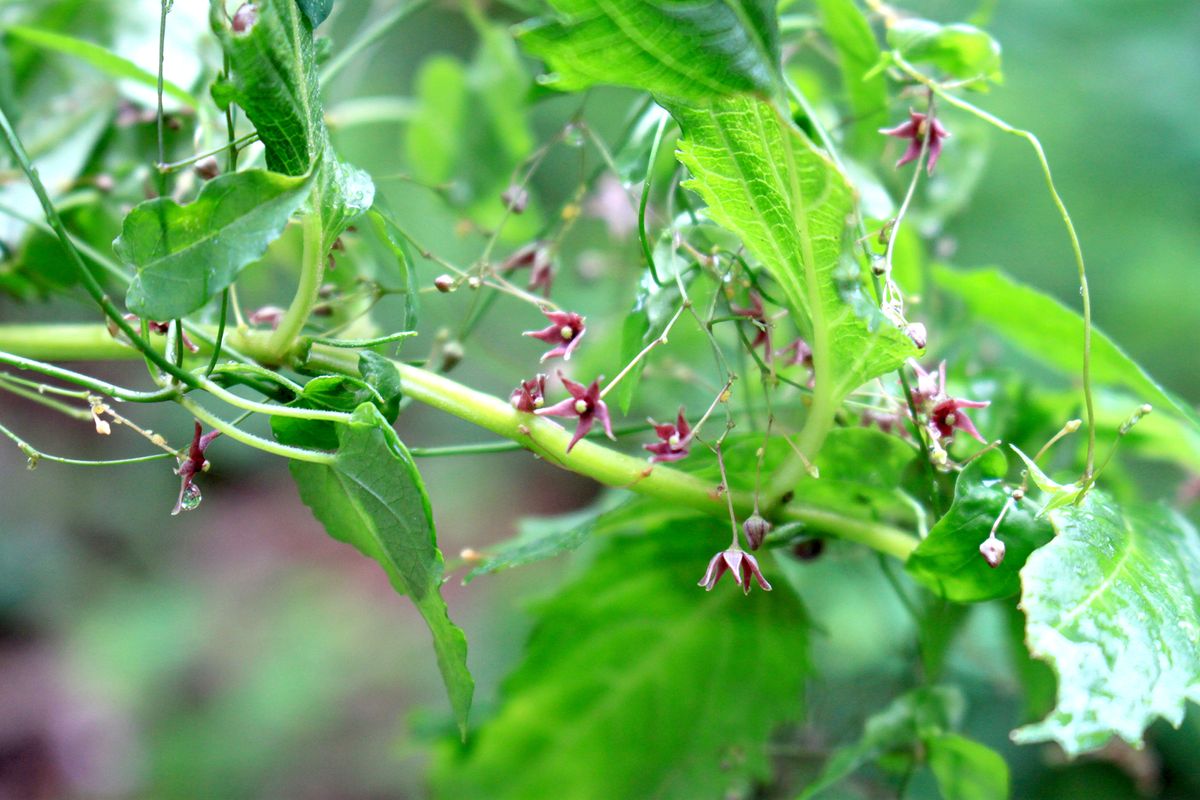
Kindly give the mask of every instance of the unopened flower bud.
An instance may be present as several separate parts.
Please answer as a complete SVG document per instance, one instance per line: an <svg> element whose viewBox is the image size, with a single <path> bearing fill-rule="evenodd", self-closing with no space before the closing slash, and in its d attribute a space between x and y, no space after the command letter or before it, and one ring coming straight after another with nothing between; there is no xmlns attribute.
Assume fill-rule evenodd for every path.
<svg viewBox="0 0 1200 800"><path fill-rule="evenodd" d="M453 291L454 287L454 280L449 274L443 274L438 276L434 280L434 285L439 292L446 293Z"/></svg>
<svg viewBox="0 0 1200 800"><path fill-rule="evenodd" d="M799 560L804 561L811 561L816 559L823 553L825 545L823 538L807 538L795 543L791 549L792 555Z"/></svg>
<svg viewBox="0 0 1200 800"><path fill-rule="evenodd" d="M467 284L469 288L473 290L479 289L482 284L482 282L480 278L476 276L472 276L468 278Z"/></svg>
<svg viewBox="0 0 1200 800"><path fill-rule="evenodd" d="M999 566L1003 561L1005 556L1006 548L1004 542L993 535L988 538L980 545L979 550L981 554L990 567L995 568Z"/></svg>
<svg viewBox="0 0 1200 800"><path fill-rule="evenodd" d="M456 340L452 340L443 345L441 353L441 371L448 372L460 363L465 354L462 344Z"/></svg>
<svg viewBox="0 0 1200 800"><path fill-rule="evenodd" d="M510 185L502 194L501 198L506 208L512 213L518 215L524 212L529 202L529 192L523 187L517 184Z"/></svg>
<svg viewBox="0 0 1200 800"><path fill-rule="evenodd" d="M258 8L252 3L246 3L237 9L232 18L231 23L232 32L239 34L246 34L251 30L257 21L258 17Z"/></svg>
<svg viewBox="0 0 1200 800"><path fill-rule="evenodd" d="M193 168L194 173L199 177L205 180L212 180L221 174L219 163L214 156L209 156L196 162Z"/></svg>
<svg viewBox="0 0 1200 800"><path fill-rule="evenodd" d="M115 181L113 177L105 172L96 176L93 182L95 186L100 192L107 193L111 192L115 187Z"/></svg>
<svg viewBox="0 0 1200 800"><path fill-rule="evenodd" d="M905 328L904 332L918 349L925 349L927 344L927 331L925 325L919 322L910 324Z"/></svg>
<svg viewBox="0 0 1200 800"><path fill-rule="evenodd" d="M742 529L751 550L757 550L761 545L764 538L771 530L773 526L764 518L759 513L755 513L744 521Z"/></svg>

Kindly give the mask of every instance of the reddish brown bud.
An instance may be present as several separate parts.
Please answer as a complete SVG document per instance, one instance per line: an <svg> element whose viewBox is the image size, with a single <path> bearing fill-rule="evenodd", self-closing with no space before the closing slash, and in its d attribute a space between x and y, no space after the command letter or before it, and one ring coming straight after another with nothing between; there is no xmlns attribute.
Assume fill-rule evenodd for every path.
<svg viewBox="0 0 1200 800"><path fill-rule="evenodd" d="M213 156L209 156L195 163L193 169L194 173L199 177L205 180L212 180L222 173L217 159Z"/></svg>
<svg viewBox="0 0 1200 800"><path fill-rule="evenodd" d="M999 566L1003 561L1005 556L1006 548L1004 543L993 535L984 541L979 548L980 552L990 567L995 568Z"/></svg>
<svg viewBox="0 0 1200 800"><path fill-rule="evenodd" d="M241 34L246 34L251 30L256 23L258 18L258 8L252 3L246 3L237 9L232 18L231 23L231 27L234 33Z"/></svg>
<svg viewBox="0 0 1200 800"><path fill-rule="evenodd" d="M767 520L757 513L755 513L745 520L742 526L743 532L749 545L751 550L756 550L760 547L765 536L772 530L773 526Z"/></svg>
<svg viewBox="0 0 1200 800"><path fill-rule="evenodd" d="M439 292L446 293L453 291L454 287L454 280L449 274L443 274L438 276L434 280L434 285Z"/></svg>

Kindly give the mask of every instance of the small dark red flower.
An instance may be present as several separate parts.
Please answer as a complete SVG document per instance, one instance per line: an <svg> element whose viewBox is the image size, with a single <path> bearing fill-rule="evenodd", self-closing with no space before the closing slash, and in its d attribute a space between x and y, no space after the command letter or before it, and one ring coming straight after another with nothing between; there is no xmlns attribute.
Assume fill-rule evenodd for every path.
<svg viewBox="0 0 1200 800"><path fill-rule="evenodd" d="M776 352L776 357L782 357L787 356L783 363L787 366L793 366L802 364L810 368L813 366L813 351L806 341L802 338L796 338L793 342Z"/></svg>
<svg viewBox="0 0 1200 800"><path fill-rule="evenodd" d="M710 592L719 580L727 571L731 573L736 583L743 588L745 594L749 594L751 587L751 578L754 578L764 591L770 591L772 587L763 576L755 558L738 547L734 546L727 550L717 553L710 561L703 577L698 584Z"/></svg>
<svg viewBox="0 0 1200 800"><path fill-rule="evenodd" d="M542 310L544 314L552 323L544 329L536 331L525 331L523 335L533 337L555 346L541 357L541 361L560 356L567 360L585 333L586 318L572 312Z"/></svg>
<svg viewBox="0 0 1200 800"><path fill-rule="evenodd" d="M550 250L543 241L535 241L520 248L508 257L499 267L499 272L503 274L527 267L531 270L527 289L531 291L540 289L546 297L550 295L554 277L553 263Z"/></svg>
<svg viewBox="0 0 1200 800"><path fill-rule="evenodd" d="M540 416L576 417L578 421L576 430L567 448L568 453L579 440L589 433L596 420L600 421L608 438L615 440L607 407L600 397L599 377L587 387L565 377L560 370L559 377L563 385L570 392L570 397L554 405L538 409L534 413Z"/></svg>
<svg viewBox="0 0 1200 800"><path fill-rule="evenodd" d="M895 166L900 167L919 158L924 140L928 138L928 154L927 173L931 175L942 151L942 141L951 135L937 119L910 109L910 120L894 128L888 129L880 129L880 133L898 138L910 140L908 147Z"/></svg>
<svg viewBox="0 0 1200 800"><path fill-rule="evenodd" d="M534 378L522 381L521 385L514 389L510 396L510 402L517 410L530 413L534 412L545 404L545 386L547 375L538 373Z"/></svg>
<svg viewBox="0 0 1200 800"><path fill-rule="evenodd" d="M746 307L731 306L731 311L736 315L745 317L755 323L756 336L751 345L752 349L764 345L764 357L769 362L773 355L770 332L770 324L766 317L762 297L757 291L751 290L749 294L751 305Z"/></svg>
<svg viewBox="0 0 1200 800"><path fill-rule="evenodd" d="M961 430L982 443L987 443L963 410L967 408L984 408L990 405L990 401L975 401L953 398L946 398L935 406L930 416L930 423L943 440L952 437L955 429Z"/></svg>
<svg viewBox="0 0 1200 800"><path fill-rule="evenodd" d="M652 453L650 460L654 462L672 462L680 460L688 456L690 447L691 430L684 414L684 408L680 407L675 423L660 424L650 420L660 441L644 445L644 449Z"/></svg>
<svg viewBox="0 0 1200 800"><path fill-rule="evenodd" d="M200 421L195 421L193 439L188 454L175 472L182 478L180 492L172 515L178 515L181 511L195 508L200 499L199 488L194 485L194 477L206 468L207 462L205 455L207 448L221 432L215 430L203 435Z"/></svg>

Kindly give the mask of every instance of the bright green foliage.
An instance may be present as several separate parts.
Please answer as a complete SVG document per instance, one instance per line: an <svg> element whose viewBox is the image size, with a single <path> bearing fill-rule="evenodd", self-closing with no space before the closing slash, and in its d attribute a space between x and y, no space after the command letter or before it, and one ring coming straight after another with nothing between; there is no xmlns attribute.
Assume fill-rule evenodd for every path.
<svg viewBox="0 0 1200 800"><path fill-rule="evenodd" d="M1075 502L1084 488L1077 483L1061 484L1049 478L1034 461L1014 445L1010 445L1025 465L1031 480L1045 495L1039 516L1043 516L1049 512Z"/></svg>
<svg viewBox="0 0 1200 800"><path fill-rule="evenodd" d="M402 241L393 236L387 220L374 208L366 216L370 229L392 258L399 274L400 283L404 286L405 311L403 325L404 330L415 330L418 323L420 304L420 297L417 284L417 276L409 255Z"/></svg>
<svg viewBox="0 0 1200 800"><path fill-rule="evenodd" d="M997 269L957 270L938 266L934 272L940 288L957 297L966 307L973 317L987 324L1031 357L1068 374L1076 374L1082 362L1083 322L1080 316L1051 297L1017 282ZM1200 418L1187 404L1164 389L1109 338L1099 331L1092 330L1092 377L1096 383L1126 388L1142 401L1147 401L1178 414L1200 427Z"/></svg>
<svg viewBox="0 0 1200 800"><path fill-rule="evenodd" d="M617 84L646 90L657 95L698 100L743 92L772 94L777 84L779 53L775 0L704 0L697 2L662 0L555 0L551 3L559 15L529 22L518 34L527 51L544 59L552 71L547 81L556 88L575 91L596 84Z"/></svg>
<svg viewBox="0 0 1200 800"><path fill-rule="evenodd" d="M504 683L502 704L496 717L479 728L464 749L447 744L434 778L438 796L458 800L554 797L558 800L647 797L674 798L716 797L767 769L765 742L773 728L800 715L803 685L807 675L806 621L797 601L786 591L745 595L730 582L707 594L695 585L706 563L729 530L717 522L696 519L645 529L645 535L613 537L586 572L541 606L521 665Z"/></svg>
<svg viewBox="0 0 1200 800"><path fill-rule="evenodd" d="M1009 800L1009 770L1003 758L996 752L980 743L955 734L943 734L926 738L925 742L929 767L934 773L942 797L948 800Z"/></svg>
<svg viewBox="0 0 1200 800"><path fill-rule="evenodd" d="M348 424L334 424L337 441L336 461L331 465L294 461L289 464L301 497L333 538L346 542L381 565L396 590L409 596L431 631L438 664L460 729L465 733L474 685L466 663L467 645L464 633L449 619L440 591L444 562L437 545L430 502L413 459L374 404L365 403L356 408ZM303 427L281 428L274 417L276 437L287 444L312 447L312 439Z"/></svg>
<svg viewBox="0 0 1200 800"><path fill-rule="evenodd" d="M670 106L685 132L677 157L694 175L685 185L702 195L713 219L739 236L750 251L780 285L801 331L818 352L822 340L829 342L829 373L833 384L826 389L839 399L869 379L893 370L919 351L903 333L876 314L869 321L855 312L871 313L856 280L844 287L838 276L846 221L853 209L853 194L844 176L806 137L770 105L747 95L716 101L703 107Z"/></svg>
<svg viewBox="0 0 1200 800"><path fill-rule="evenodd" d="M312 27L315 28L321 24L330 14L334 4L334 0L295 0L308 19Z"/></svg>
<svg viewBox="0 0 1200 800"><path fill-rule="evenodd" d="M258 20L246 33L234 33L221 16L219 0L214 0L211 25L221 40L232 67L233 98L253 123L265 148L268 168L289 175L303 175L318 170L317 200L310 211L321 215L326 247L331 245L356 215L372 206L374 185L366 173L340 161L332 151L324 121L315 62L312 24L294 0L264 0L258 3Z"/></svg>
<svg viewBox="0 0 1200 800"><path fill-rule="evenodd" d="M424 62L415 82L419 108L408 127L406 142L410 163L417 178L432 185L452 184L448 197L454 204L466 208L469 216L483 226L495 226L506 213L502 195L514 178L514 170L536 145L527 117L528 96L531 82L510 35L502 28L479 23L480 48L469 66L450 56L436 56ZM520 216L509 219L505 227L513 238L534 234L538 215L535 203ZM488 153L487 158L479 158L478 153Z"/></svg>
<svg viewBox="0 0 1200 800"><path fill-rule="evenodd" d="M1158 716L1178 725L1183 718L1185 701L1200 702L1200 533L1179 515L1163 507L1118 507L1099 490L1092 490L1080 505L1068 505L1049 514L1058 536L1031 556L1022 572L1022 605L1027 617L1026 641L1033 655L1050 663L1059 677L1057 707L1044 721L1018 729L1013 736L1018 743L1056 741L1071 755L1098 748L1115 735L1135 745L1141 743L1143 730Z"/></svg>
<svg viewBox="0 0 1200 800"><path fill-rule="evenodd" d="M887 123L888 94L886 80L883 74L877 73L867 77L880 61L881 53L877 40L865 16L854 0L817 0L824 26L824 31L836 49L844 88L854 120L849 148L863 155L874 155L882 151L884 143L877 130Z"/></svg>
<svg viewBox="0 0 1200 800"><path fill-rule="evenodd" d="M114 78L134 80L150 88L157 88L157 76L102 46L82 39L45 30L19 25L9 25L2 30L4 34L15 37L42 48L77 58ZM163 79L163 93L194 109L200 107L201 102L189 92L169 80Z"/></svg>
<svg viewBox="0 0 1200 800"><path fill-rule="evenodd" d="M995 532L1007 547L1003 562L995 568L989 567L979 550L1010 496L998 475L1004 472L990 469L985 459L978 459L963 470L957 481L954 501L946 515L940 519L906 562L906 571L934 592L954 602L973 602L1016 595L1020 589L1019 571L1032 551L1050 541L1054 533L1049 524L1036 518L1031 509L1031 502L1014 503Z"/></svg>
<svg viewBox="0 0 1200 800"><path fill-rule="evenodd" d="M867 720L862 737L858 741L835 752L818 778L806 787L798 800L810 800L821 795L867 764L889 758L904 772L911 769L921 749L925 750L943 796L949 800L1003 800L1007 799L1008 770L1000 756L984 746L950 733L962 723L963 699L959 691L951 687L935 686L917 689L898 698L887 707Z"/></svg>
<svg viewBox="0 0 1200 800"><path fill-rule="evenodd" d="M986 82L998 83L1002 81L1000 44L987 33L972 25L962 24L941 25L925 19L905 18L893 22L888 28L888 44L900 52L906 60L920 64L930 64L954 79L970 82L971 88L986 89Z"/></svg>
<svg viewBox="0 0 1200 800"><path fill-rule="evenodd" d="M312 180L302 176L291 177L261 170L247 170L218 177L206 184L195 201L182 207L170 198L159 198L139 204L125 217L121 235L114 241L114 250L121 259L138 271L128 290L126 304L132 312L147 319L164 320L182 316L203 307L212 296L229 286L244 267L260 258L307 195Z"/></svg>
<svg viewBox="0 0 1200 800"><path fill-rule="evenodd" d="M383 403L380 409L383 416L390 423L394 423L399 413L399 404L402 397L402 389L399 373L394 363L383 356L365 349L359 356L358 368L363 381L376 391Z"/></svg>

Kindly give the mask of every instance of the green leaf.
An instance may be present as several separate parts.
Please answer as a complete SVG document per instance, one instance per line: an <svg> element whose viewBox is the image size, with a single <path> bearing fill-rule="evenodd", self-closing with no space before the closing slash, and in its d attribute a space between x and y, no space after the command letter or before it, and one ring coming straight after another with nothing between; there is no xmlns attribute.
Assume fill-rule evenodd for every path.
<svg viewBox="0 0 1200 800"><path fill-rule="evenodd" d="M881 57L881 52L875 36L864 14L853 0L818 0L824 31L836 49L844 87L853 119L851 148L857 152L869 155L878 155L884 147L884 141L877 130L887 124L888 97L886 79L882 72L871 74Z"/></svg>
<svg viewBox="0 0 1200 800"><path fill-rule="evenodd" d="M503 684L503 701L495 718L480 727L467 748L446 745L435 770L437 796L458 800L648 798L718 797L748 776L768 774L766 740L774 727L799 717L807 668L807 624L799 604L788 591L742 593L732 582L707 593L695 586L708 560L728 536L727 526L697 519L648 529L644 535L613 537L584 574L541 605L522 662Z"/></svg>
<svg viewBox="0 0 1200 800"><path fill-rule="evenodd" d="M1080 503L1050 512L1058 536L1033 554L1022 571L1022 607L1027 615L1026 640L1031 654L1051 664L1058 677L1057 707L1044 721L1015 730L1012 738L1019 743L1057 741L1070 756L1102 747L1114 734L1139 747L1144 729L1158 716L1178 726L1183 718L1186 700L1200 703L1200 534L1182 516L1164 507L1118 507L1100 491L1094 490Z"/></svg>
<svg viewBox="0 0 1200 800"><path fill-rule="evenodd" d="M372 403L382 410L386 402L376 388L363 380L347 376L327 375L310 379L304 387L302 393L289 403L289 407L336 411L351 413L363 403ZM334 451L338 446L337 423L324 420L317 421L291 417L275 416L271 420L272 430L278 440L284 442L302 442L304 446L319 450Z"/></svg>
<svg viewBox="0 0 1200 800"><path fill-rule="evenodd" d="M370 351L362 351L359 356L358 369L363 381L374 389L384 403L380 410L388 423L394 423L399 413L399 404L402 397L401 381L398 369L392 361L377 353Z"/></svg>
<svg viewBox="0 0 1200 800"><path fill-rule="evenodd" d="M420 301L419 289L416 272L404 243L393 236L390 229L391 223L378 210L372 210L367 214L370 225L377 238L394 260L399 273L400 280L404 287L405 312L403 326L405 330L415 330L418 324Z"/></svg>
<svg viewBox="0 0 1200 800"><path fill-rule="evenodd" d="M137 269L128 291L126 303L131 312L148 319L163 320L181 317L204 306L210 298L229 286L245 266L259 259L282 230L307 193L312 181L303 176L289 177L258 169L223 175L205 184L196 200L182 207L170 198L159 198L139 204L125 218L121 234L114 242L114 250L121 260Z"/></svg>
<svg viewBox="0 0 1200 800"><path fill-rule="evenodd" d="M862 737L854 744L838 749L831 757L819 776L801 792L799 800L809 800L842 781L863 766L889 753L902 753L913 759L917 745L927 738L937 736L958 726L964 713L964 702L960 692L955 688L943 686L922 687L901 696L866 721Z"/></svg>
<svg viewBox="0 0 1200 800"><path fill-rule="evenodd" d="M1081 317L1054 299L1013 279L997 269L958 270L939 265L933 272L941 289L958 297L965 305L971 316L981 320L1034 359L1070 374L1078 372L1082 364L1083 321ZM1141 400L1179 414L1200 429L1200 416L1185 402L1163 388L1109 338L1093 328L1092 341L1092 376L1095 383L1127 388Z"/></svg>
<svg viewBox="0 0 1200 800"><path fill-rule="evenodd" d="M887 35L889 45L900 52L907 61L931 64L955 79L969 81L976 78L997 83L1002 82L1000 45L986 32L974 26L962 23L945 25L919 18L903 18L890 23ZM983 83L972 81L973 88L982 88Z"/></svg>
<svg viewBox="0 0 1200 800"><path fill-rule="evenodd" d="M299 6L306 16L314 29L318 26L328 17L332 10L334 4L334 0L296 0Z"/></svg>
<svg viewBox="0 0 1200 800"><path fill-rule="evenodd" d="M1019 571L1034 550L1048 542L1054 535L1049 523L1038 519L1029 511L1028 502L1014 504L1007 512L995 534L1005 543L1006 551L1003 562L995 568L990 567L982 556L979 549L1008 500L1002 479L979 459L967 466L958 476L953 503L948 512L934 526L905 563L910 575L936 593L954 602L965 603L1012 596L1020 591Z"/></svg>
<svg viewBox="0 0 1200 800"><path fill-rule="evenodd" d="M450 620L440 592L444 562L437 545L429 499L412 458L374 404L365 403L356 408L348 424L334 424L337 441L336 459L331 466L291 460L290 468L302 499L333 538L346 542L381 565L396 590L410 598L431 631L439 667L460 729L464 735L474 687L466 662L467 642L463 632ZM298 446L313 446L313 441L304 428L280 428L279 417L271 418L279 441Z"/></svg>
<svg viewBox="0 0 1200 800"><path fill-rule="evenodd" d="M996 752L982 744L954 734L944 734L927 738L925 742L929 765L936 778L942 797L954 800L1006 800L1009 796L1009 771L1004 759Z"/></svg>
<svg viewBox="0 0 1200 800"><path fill-rule="evenodd" d="M3 28L3 33L20 39L36 46L80 59L111 77L135 81L153 89L157 88L157 75L146 70L100 45L70 36L21 25L10 25ZM201 107L200 101L190 93L171 81L164 79L163 90L165 94L194 109Z"/></svg>
<svg viewBox="0 0 1200 800"><path fill-rule="evenodd" d="M372 206L374 186L368 174L337 159L329 141L319 89L311 20L294 0L260 0L257 22L246 33L235 33L228 27L220 8L221 0L213 0L211 23L232 66L232 96L253 123L264 146L269 170L296 176L319 170L317 197L312 213L321 213L325 244L330 247L355 216Z"/></svg>
<svg viewBox="0 0 1200 800"><path fill-rule="evenodd" d="M844 229L853 209L853 194L845 177L798 129L765 102L747 96L724 99L701 107L669 105L685 134L676 155L694 176L685 185L702 195L712 219L737 234L782 288L797 324L810 344L825 336L830 344L831 393L839 399L872 378L893 370L918 352L906 335L881 317L866 299L857 279L846 285L839 278Z"/></svg>
<svg viewBox="0 0 1200 800"><path fill-rule="evenodd" d="M1038 516L1043 516L1053 510L1074 502L1079 497L1082 487L1075 483L1065 484L1060 484L1049 478L1031 458L1014 445L1009 445L1024 463L1032 481L1047 497L1043 506Z"/></svg>
<svg viewBox="0 0 1200 800"><path fill-rule="evenodd" d="M528 51L544 60L552 71L545 82L562 90L579 90L595 84L614 84L643 89L659 95L691 99L713 98L741 92L772 93L777 85L780 60L775 0L706 0L684 3L666 0L550 0L557 15L530 22L518 30L518 37Z"/></svg>

